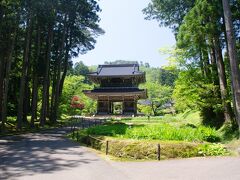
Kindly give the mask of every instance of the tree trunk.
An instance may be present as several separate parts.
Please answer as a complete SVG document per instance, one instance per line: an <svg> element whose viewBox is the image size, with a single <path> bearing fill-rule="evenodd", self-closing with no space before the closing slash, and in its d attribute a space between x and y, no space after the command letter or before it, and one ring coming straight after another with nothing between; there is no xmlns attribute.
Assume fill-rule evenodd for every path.
<svg viewBox="0 0 240 180"><path fill-rule="evenodd" d="M31 101L30 97L31 93L30 95L31 90L29 86L29 73L27 73L25 87L25 91L24 89L25 93L24 98L23 111L23 115L22 120L24 124L29 124L29 121L28 123L27 117L30 111L30 103Z"/></svg>
<svg viewBox="0 0 240 180"><path fill-rule="evenodd" d="M225 68L222 55L222 50L221 48L219 39L215 37L214 42L216 58L217 69L218 71L219 82L221 97L222 102L224 110L224 112L225 122L229 122L234 119L233 118L231 105L228 101L228 97L229 95L227 87L227 83L225 71Z"/></svg>
<svg viewBox="0 0 240 180"><path fill-rule="evenodd" d="M32 70L32 64L33 63L29 63L28 68L27 71L25 87L24 103L23 108L23 121L25 124L29 124L28 120L27 119L27 115L29 114L31 107L30 109L31 105L31 98L30 100L31 94L31 90L29 86ZM28 56L29 62L30 62L31 57L32 43L32 38L30 38L29 43L29 49ZM30 37L31 37L33 32L33 28L31 28L30 33Z"/></svg>
<svg viewBox="0 0 240 180"><path fill-rule="evenodd" d="M61 74L61 66L62 60L64 56L64 47L65 43L66 29L66 16L65 19L64 28L62 34L61 43L59 49L59 55L58 60L56 66L57 64L56 71L57 69L56 77L55 96L53 109L52 118L51 118L54 123L57 121L58 108L59 104L60 92Z"/></svg>
<svg viewBox="0 0 240 180"><path fill-rule="evenodd" d="M228 0L222 0L224 13L225 22L227 38L228 45L228 49L230 62L231 71L232 81L232 86L235 102L235 112L236 112L235 116L237 120L239 128L240 130L240 75L237 57L236 44L235 36L234 33L233 28L232 17L229 2Z"/></svg>
<svg viewBox="0 0 240 180"><path fill-rule="evenodd" d="M8 95L9 81L10 73L11 69L12 59L14 49L16 34L16 28L15 28L12 36L13 36L11 40L11 45L10 49L6 63L5 77L3 81L3 90L2 105L1 103L2 109L2 128L4 131L5 127L5 124L7 120L7 109Z"/></svg>
<svg viewBox="0 0 240 180"><path fill-rule="evenodd" d="M32 14L30 10L27 25L27 29L25 41L24 57L23 61L22 70L22 75L20 87L19 99L18 106L17 123L17 128L20 129L22 128L23 109L24 99L25 91L25 87L27 75L29 62L29 56L30 40L31 36L32 20Z"/></svg>
<svg viewBox="0 0 240 180"><path fill-rule="evenodd" d="M4 60L4 54L5 50L4 52L3 47L0 47L0 126L1 128L2 118L2 112L3 96L3 83L4 73L3 73L5 68L4 67L5 61L4 63L5 58ZM0 33L3 33L1 32L2 28L3 17L5 13L4 14L4 10L3 6L0 5ZM1 42L3 40L1 39L0 39Z"/></svg>
<svg viewBox="0 0 240 180"><path fill-rule="evenodd" d="M51 101L50 110L51 114L50 119L51 122L52 120L54 109L55 102L56 90L56 86L57 82L56 84L57 78L57 60L55 60L53 70L52 85Z"/></svg>
<svg viewBox="0 0 240 180"><path fill-rule="evenodd" d="M44 126L46 121L47 111L49 102L49 70L50 66L51 50L53 35L53 25L51 24L49 24L48 30L47 47L46 53L45 66L44 80L43 87L42 100L42 104L40 116L40 125L43 126Z"/></svg>
<svg viewBox="0 0 240 180"><path fill-rule="evenodd" d="M61 77L59 88L59 96L63 95L62 94L63 87L65 78L67 74L68 64L68 52L66 49L66 53L63 66L64 70L63 68L63 73Z"/></svg>
<svg viewBox="0 0 240 180"><path fill-rule="evenodd" d="M34 127L34 123L37 118L37 108L38 92L38 77L36 73L34 73L33 76L33 84L32 95L32 99L31 106L32 110L30 111L32 111L31 118L31 124L30 122L31 127Z"/></svg>
<svg viewBox="0 0 240 180"><path fill-rule="evenodd" d="M210 50L211 64L211 69L212 77L212 81L214 84L215 85L219 86L219 81L217 68L216 61L215 48L213 47L212 46ZM212 45L214 44L212 41Z"/></svg>
<svg viewBox="0 0 240 180"><path fill-rule="evenodd" d="M0 122L2 122L2 104L3 90L3 60L1 56L0 59Z"/></svg>
<svg viewBox="0 0 240 180"><path fill-rule="evenodd" d="M47 86L46 91L47 89L46 96L46 100L47 98L46 103L46 120L48 118L49 120L50 114L50 88L49 90L50 86L50 66L49 68L49 72L48 75L49 73L48 78Z"/></svg>
<svg viewBox="0 0 240 180"><path fill-rule="evenodd" d="M55 82L53 92L54 96L51 97L53 97L52 102L53 102L52 105L52 109L51 118L50 118L52 123L55 123L57 118L58 105L59 103L58 104L59 96L59 89L60 83L61 67L61 62L59 58L58 60L56 70L56 74L54 84Z"/></svg>
<svg viewBox="0 0 240 180"><path fill-rule="evenodd" d="M231 70L230 70L231 68L228 69L228 74L230 78L231 86L231 92L232 92L231 94L232 98L233 110L234 114L233 115L234 124L235 124L237 123L235 115L237 114L236 109L235 97L233 93L233 82L231 74ZM228 58L225 59L228 60L229 66L230 66L229 58L228 45L227 37L226 28L224 28L224 34L226 45L226 54ZM225 18L223 18L223 22L225 25Z"/></svg>
<svg viewBox="0 0 240 180"><path fill-rule="evenodd" d="M154 107L154 103L151 103L152 113L153 111L154 116L158 115L156 113L156 109Z"/></svg>
<svg viewBox="0 0 240 180"><path fill-rule="evenodd" d="M202 62L203 66L204 74L207 79L210 79L211 75L211 70L210 72L209 65L210 65L209 62L208 51L203 48L201 51L202 53Z"/></svg>
<svg viewBox="0 0 240 180"><path fill-rule="evenodd" d="M34 122L37 118L37 109L38 93L38 78L37 67L40 55L41 42L40 31L40 27L38 24L37 31L37 35L36 48L35 63L33 65L33 74L32 81L33 87L32 92L32 96L31 109L32 107L31 113L32 111L31 120L31 127L34 127Z"/></svg>
<svg viewBox="0 0 240 180"><path fill-rule="evenodd" d="M62 94L63 87L65 78L67 74L68 67L69 53L72 42L72 36L70 31L69 33L69 26L66 31L66 34L70 35L69 36L69 37L68 39L68 36L64 36L66 37L65 44L66 47L65 48L64 62L63 65L63 73L61 77L59 88L59 96L63 95ZM70 40L68 43L68 40L69 38Z"/></svg>
<svg viewBox="0 0 240 180"><path fill-rule="evenodd" d="M203 77L205 77L204 65L203 60L202 54L202 50L201 49L199 50L200 62L199 63L201 71Z"/></svg>

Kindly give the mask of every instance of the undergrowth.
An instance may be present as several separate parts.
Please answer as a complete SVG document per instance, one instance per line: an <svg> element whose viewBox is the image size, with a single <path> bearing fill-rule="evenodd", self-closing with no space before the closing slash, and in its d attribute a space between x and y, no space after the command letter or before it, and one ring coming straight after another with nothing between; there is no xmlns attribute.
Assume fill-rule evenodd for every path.
<svg viewBox="0 0 240 180"><path fill-rule="evenodd" d="M133 139L138 139L161 140L167 140L186 141L193 142L191 141L195 141L202 142L200 141L214 142L218 142L222 139L221 138L218 132L214 129L208 127L200 126L197 127L193 126L185 125L180 127L176 127L168 124L150 125L129 125L122 123L116 123L118 124L112 123L114 124L107 124L102 126L98 126L90 128L87 130L87 134L95 135L110 136L118 138Z"/></svg>
<svg viewBox="0 0 240 180"><path fill-rule="evenodd" d="M161 159L184 158L194 157L209 156L222 156L230 154L228 150L222 144L208 143L193 142L175 141L170 141L148 140L140 140L122 139L110 137L102 136L92 136L87 135L85 130L81 130L80 132L76 133L69 135L69 137L76 141L80 141L80 142L85 144L104 153L106 152L106 143L108 140L108 154L114 157L127 160L157 160L157 154L158 144L160 144L160 155ZM77 139L76 134L80 135Z"/></svg>

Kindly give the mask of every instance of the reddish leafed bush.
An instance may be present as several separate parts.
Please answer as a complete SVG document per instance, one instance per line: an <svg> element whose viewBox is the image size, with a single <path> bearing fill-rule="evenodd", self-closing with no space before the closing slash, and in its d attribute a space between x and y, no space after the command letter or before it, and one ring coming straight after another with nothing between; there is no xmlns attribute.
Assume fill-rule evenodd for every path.
<svg viewBox="0 0 240 180"><path fill-rule="evenodd" d="M70 108L71 106L71 108L80 109L84 109L85 104L84 106L84 104L78 96L73 96L71 100Z"/></svg>

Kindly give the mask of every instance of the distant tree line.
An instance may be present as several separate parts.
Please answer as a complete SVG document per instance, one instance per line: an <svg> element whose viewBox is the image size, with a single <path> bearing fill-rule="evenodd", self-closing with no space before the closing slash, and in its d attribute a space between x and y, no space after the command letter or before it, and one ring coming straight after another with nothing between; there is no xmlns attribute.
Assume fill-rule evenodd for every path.
<svg viewBox="0 0 240 180"><path fill-rule="evenodd" d="M152 68L148 62L143 63L143 61L138 61L120 60L116 60L114 61L106 61L103 63L107 65L125 64L139 64L141 71L147 72L146 73L146 78L147 82L158 83L161 85L165 85L173 87L175 81L178 76L178 70L175 68L171 68L170 66L166 68L162 67L156 67L158 68L153 67Z"/></svg>
<svg viewBox="0 0 240 180"><path fill-rule="evenodd" d="M99 20L98 13L100 10L96 0L41 0L37 1L31 0L8 0L0 2L0 121L1 129L4 130L7 122L7 116L17 116L17 128L21 129L24 124L29 124L27 117L31 116L30 124L34 127L34 122L38 121L43 127L48 119L52 124L56 122L59 109L58 110L61 95L63 90L63 86L67 71L72 64L71 58L84 53L94 48L95 38L105 32L98 25Z"/></svg>

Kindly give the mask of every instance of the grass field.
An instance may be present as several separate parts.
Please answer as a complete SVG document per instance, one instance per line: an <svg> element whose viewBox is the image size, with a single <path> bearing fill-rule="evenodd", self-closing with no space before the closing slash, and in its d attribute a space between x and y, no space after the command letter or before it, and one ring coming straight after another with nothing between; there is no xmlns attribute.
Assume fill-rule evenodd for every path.
<svg viewBox="0 0 240 180"><path fill-rule="evenodd" d="M111 136L111 137L129 139L137 139L160 140L165 140L186 141L191 142L196 141L200 142L202 141L213 142L217 142L221 141L220 134L214 129L209 127L201 126L200 121L199 112L188 112L183 114L180 114L176 116L167 115L163 117L151 117L149 120L147 117L143 117L125 118L111 121L110 123L104 125L91 128L87 129L86 133L90 135Z"/></svg>
<svg viewBox="0 0 240 180"><path fill-rule="evenodd" d="M90 135L110 136L112 137L124 139L137 139L160 140L171 140L178 141L199 142L203 141L212 142L220 142L221 140L220 136L217 131L211 128L200 126L197 127L188 125L183 125L179 127L164 123L154 124L136 124L130 125L123 123L111 123L100 126L93 127L86 130L86 133Z"/></svg>

